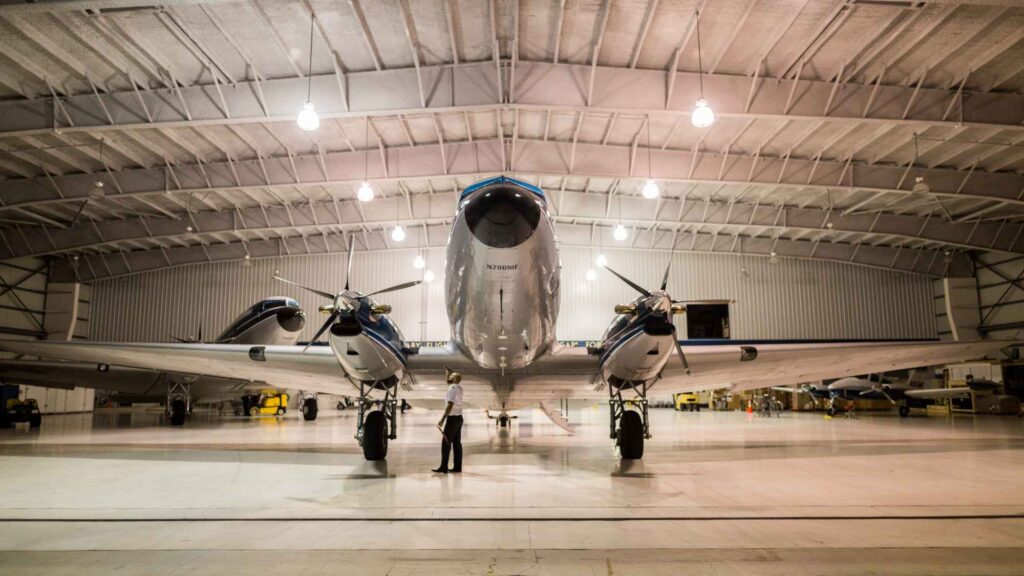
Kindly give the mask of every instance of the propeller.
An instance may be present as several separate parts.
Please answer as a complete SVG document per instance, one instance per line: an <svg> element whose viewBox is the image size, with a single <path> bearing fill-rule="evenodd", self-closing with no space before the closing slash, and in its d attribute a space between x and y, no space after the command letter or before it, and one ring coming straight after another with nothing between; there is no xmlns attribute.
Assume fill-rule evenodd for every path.
<svg viewBox="0 0 1024 576"><path fill-rule="evenodd" d="M202 321L199 322L198 332L196 337L184 337L171 336L172 339L180 343L192 344L197 343L203 343L203 336Z"/></svg>
<svg viewBox="0 0 1024 576"><path fill-rule="evenodd" d="M421 280L406 282L381 289L364 295L357 291L350 290L351 271L354 251L354 241L350 238L345 282L343 290L337 293L332 293L310 287L291 281L280 276L276 270L272 278L300 288L330 300L331 304L319 307L321 312L330 312L328 317L302 351L302 354L323 335L342 313L354 313L358 308L361 302L372 296L409 288L421 284ZM391 308L384 306L385 313Z"/></svg>
<svg viewBox="0 0 1024 576"><path fill-rule="evenodd" d="M669 310L665 311L666 319L672 327L672 337L676 352L687 375L691 374L691 370L687 359L678 338L677 329L675 325L670 320L670 316L677 309L674 305L681 301L672 300L665 292L667 286L671 265L671 259L663 276L659 294L654 294L637 283L616 272L606 265L603 268L608 271L638 292L646 298L657 297L667 297L671 305ZM679 311L686 311L684 308Z"/></svg>

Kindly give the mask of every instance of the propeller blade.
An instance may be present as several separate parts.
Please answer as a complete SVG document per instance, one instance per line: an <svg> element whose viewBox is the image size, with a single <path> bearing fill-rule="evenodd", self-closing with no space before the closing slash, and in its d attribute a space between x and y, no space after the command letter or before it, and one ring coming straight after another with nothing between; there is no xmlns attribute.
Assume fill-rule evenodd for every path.
<svg viewBox="0 0 1024 576"><path fill-rule="evenodd" d="M667 287L667 284L671 267L671 255L670 259L665 271L661 285L660 290L665 291Z"/></svg>
<svg viewBox="0 0 1024 576"><path fill-rule="evenodd" d="M313 293L333 301L335 299L335 295L327 292L308 287L286 279L280 276L276 271L273 277L276 280L299 287Z"/></svg>
<svg viewBox="0 0 1024 576"><path fill-rule="evenodd" d="M679 357L685 370L685 371L688 376L691 372L688 362L681 346L679 342L675 327L673 325L673 330L672 334L674 343Z"/></svg>
<svg viewBox="0 0 1024 576"><path fill-rule="evenodd" d="M735 302L735 300L729 299L709 299L705 300L674 300L671 302L691 305L727 305Z"/></svg>
<svg viewBox="0 0 1024 576"><path fill-rule="evenodd" d="M604 269L611 273L628 285L646 297L652 296L650 292L639 285L616 272L609 267L604 265Z"/></svg>
<svg viewBox="0 0 1024 576"><path fill-rule="evenodd" d="M350 234L349 239L349 250L347 260L346 273L344 289L347 292L350 286L350 281L354 251L354 236Z"/></svg>
<svg viewBox="0 0 1024 576"><path fill-rule="evenodd" d="M340 312L336 310L331 313L331 314L326 321L307 344L303 349L301 353L303 353L314 343L318 341L321 336L333 323L335 319Z"/></svg>
<svg viewBox="0 0 1024 576"><path fill-rule="evenodd" d="M368 297L384 293L400 290L411 287L415 286L422 283L422 280L413 281L407 282L389 287L368 294L364 297Z"/></svg>

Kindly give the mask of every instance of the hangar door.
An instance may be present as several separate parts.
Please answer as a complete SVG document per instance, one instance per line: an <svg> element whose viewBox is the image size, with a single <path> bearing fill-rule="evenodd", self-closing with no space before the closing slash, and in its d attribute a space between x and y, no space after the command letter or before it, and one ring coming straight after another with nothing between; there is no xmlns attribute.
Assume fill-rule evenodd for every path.
<svg viewBox="0 0 1024 576"><path fill-rule="evenodd" d="M730 339L729 316L729 304L709 304L707 305L688 305L686 310L687 336L691 339Z"/></svg>

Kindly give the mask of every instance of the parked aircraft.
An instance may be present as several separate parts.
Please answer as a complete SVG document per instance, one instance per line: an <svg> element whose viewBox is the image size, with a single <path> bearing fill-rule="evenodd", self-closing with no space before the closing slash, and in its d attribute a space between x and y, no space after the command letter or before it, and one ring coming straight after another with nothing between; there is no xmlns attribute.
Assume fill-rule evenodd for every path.
<svg viewBox="0 0 1024 576"><path fill-rule="evenodd" d="M972 382L969 386L946 388L925 388L921 379L922 371L914 371L905 379L892 379L879 375L871 375L864 377L848 377L821 384L806 384L799 386L777 386L775 390L807 394L817 399L825 399L829 402L828 409L829 415L834 415L839 411L834 405L836 399L852 400L865 399L884 399L897 407L900 417L908 417L910 410L909 404L913 400L933 400L968 397L971 393L991 393L996 385L990 382L980 380Z"/></svg>
<svg viewBox="0 0 1024 576"><path fill-rule="evenodd" d="M755 342L692 346L678 340L671 317L686 312L687 303L673 300L667 290L667 273L659 289L651 290L607 269L641 295L630 303L615 308L615 318L597 348L560 348L554 336L559 303L560 267L554 229L544 192L536 186L501 175L472 184L461 192L447 248L446 295L452 338L446 347L410 350L389 316L390 307L373 301L372 296L415 285L413 281L365 295L348 287L336 293L302 286L328 302L319 308L329 316L314 340L327 333L329 347L242 345L3 341L0 348L23 354L172 371L185 364L202 375L249 379L275 387L358 396L357 437L368 460L385 458L389 440L395 439L398 399L439 398L446 388L445 370L461 371L466 402L501 413L564 398L607 399L610 407L610 432L623 458L641 458L649 431L646 393L653 387L664 393L726 388L737 391L978 358L1007 346L1010 342L893 342L787 343Z"/></svg>
<svg viewBox="0 0 1024 576"><path fill-rule="evenodd" d="M134 401L165 401L172 425L182 425L194 401L214 402L237 399L244 394L256 391L267 386L251 380L212 375L190 374L184 369L188 364L180 364L172 369L157 370L108 364L103 362L75 362L40 360L0 359L0 381L60 388L86 387L117 392ZM196 339L176 338L180 342L209 346L230 344L294 345L305 322L304 314L297 300L285 297L273 297L259 301L242 313L213 342L203 343L201 327ZM315 395L309 395L300 403L306 420L316 419L317 409Z"/></svg>

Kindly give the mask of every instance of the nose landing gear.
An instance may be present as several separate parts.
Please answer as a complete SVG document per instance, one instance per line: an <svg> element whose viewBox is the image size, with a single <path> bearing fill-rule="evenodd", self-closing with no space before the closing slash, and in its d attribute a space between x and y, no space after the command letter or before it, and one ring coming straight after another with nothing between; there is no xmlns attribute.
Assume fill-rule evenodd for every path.
<svg viewBox="0 0 1024 576"><path fill-rule="evenodd" d="M396 382L378 381L370 384L360 382L360 395L357 401L358 413L356 438L362 447L365 459L371 461L377 461L385 459L387 455L388 441L397 439L397 423L398 403L396 395L397 389ZM370 397L370 391L375 389L384 389L384 399Z"/></svg>
<svg viewBox="0 0 1024 576"><path fill-rule="evenodd" d="M621 457L625 459L642 459L644 451L645 440L650 438L649 417L646 382L634 383L621 382L616 385L609 385L610 431L610 437L615 440ZM631 386L637 397L625 401L622 397L622 389Z"/></svg>
<svg viewBox="0 0 1024 576"><path fill-rule="evenodd" d="M310 394L301 396L301 409L304 421L315 421L318 414L318 400L316 394Z"/></svg>

